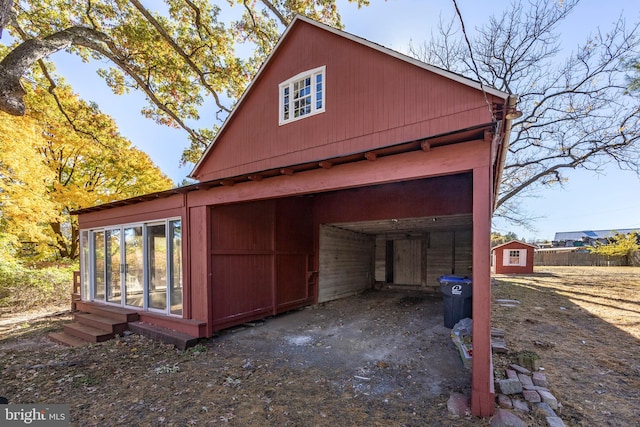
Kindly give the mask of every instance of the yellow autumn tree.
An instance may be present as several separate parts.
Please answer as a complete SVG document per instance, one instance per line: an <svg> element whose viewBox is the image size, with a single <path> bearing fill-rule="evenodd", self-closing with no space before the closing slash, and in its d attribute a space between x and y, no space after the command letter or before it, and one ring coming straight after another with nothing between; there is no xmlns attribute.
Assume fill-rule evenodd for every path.
<svg viewBox="0 0 640 427"><path fill-rule="evenodd" d="M28 86L25 99L27 107L26 115L18 117L0 113L0 232L4 234L4 240L43 257L76 258L78 251L78 234L76 220L69 212L77 209L157 191L169 189L173 184L152 162L146 154L132 146L130 142L121 136L112 118L100 112L97 106L79 99L67 85L57 83L55 99L46 88L47 79L36 70L32 71L35 84Z"/></svg>

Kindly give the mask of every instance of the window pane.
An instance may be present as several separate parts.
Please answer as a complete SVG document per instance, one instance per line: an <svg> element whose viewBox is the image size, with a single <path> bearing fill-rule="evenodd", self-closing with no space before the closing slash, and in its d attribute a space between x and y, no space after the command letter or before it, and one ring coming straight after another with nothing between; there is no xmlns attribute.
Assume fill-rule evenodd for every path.
<svg viewBox="0 0 640 427"><path fill-rule="evenodd" d="M148 282L149 287L148 292L148 307L156 309L166 310L167 272L167 245L165 229L165 224L147 225L147 262L149 275Z"/></svg>
<svg viewBox="0 0 640 427"><path fill-rule="evenodd" d="M81 280L81 298L86 301L90 299L89 284L90 286L90 259L89 236L89 232L85 230L81 232L81 237L80 241L81 247L81 269L82 273Z"/></svg>
<svg viewBox="0 0 640 427"><path fill-rule="evenodd" d="M182 257L181 220L169 222L171 241L171 258L170 293L170 310L171 314L180 315L182 314Z"/></svg>
<svg viewBox="0 0 640 427"><path fill-rule="evenodd" d="M125 228L124 232L125 240L125 261L126 305L138 307L143 307L143 301L144 268L143 263L143 237L142 226Z"/></svg>
<svg viewBox="0 0 640 427"><path fill-rule="evenodd" d="M106 300L110 302L119 303L121 302L121 291L122 293L120 267L121 262L120 239L120 229L106 230L106 250L105 254L106 276Z"/></svg>
<svg viewBox="0 0 640 427"><path fill-rule="evenodd" d="M104 231L98 231L93 233L94 255L94 299L104 301L105 293L105 236Z"/></svg>

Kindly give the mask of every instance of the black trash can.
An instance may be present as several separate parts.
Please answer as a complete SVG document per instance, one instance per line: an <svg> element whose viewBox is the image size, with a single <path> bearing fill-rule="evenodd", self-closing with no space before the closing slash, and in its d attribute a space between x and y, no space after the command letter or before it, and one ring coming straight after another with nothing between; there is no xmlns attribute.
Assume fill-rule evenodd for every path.
<svg viewBox="0 0 640 427"><path fill-rule="evenodd" d="M472 318L472 280L466 277L454 276L442 276L439 278L440 288L443 295L444 317L444 325L448 328L453 328L455 324L464 318Z"/></svg>

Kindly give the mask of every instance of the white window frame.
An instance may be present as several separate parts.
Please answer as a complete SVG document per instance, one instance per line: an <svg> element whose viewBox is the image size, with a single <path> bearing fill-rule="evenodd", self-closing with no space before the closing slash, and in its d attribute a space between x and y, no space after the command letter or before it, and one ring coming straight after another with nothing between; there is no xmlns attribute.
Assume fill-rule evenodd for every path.
<svg viewBox="0 0 640 427"><path fill-rule="evenodd" d="M526 266L527 253L527 249L504 249L503 254L503 266ZM511 257L511 252L518 252L519 254L518 258L518 262L512 262Z"/></svg>
<svg viewBox="0 0 640 427"><path fill-rule="evenodd" d="M173 241L169 237L170 223L176 221L182 221L182 217L170 217L152 221L112 225L104 227L81 229L79 234L87 233L88 241L87 240L89 254L87 262L81 261L81 295L82 301L95 301L100 303L138 310L158 313L173 317L183 318L184 313L184 292L182 296L182 314L171 314L170 284L171 276L169 271L173 268L171 254L173 249ZM124 242L124 229L141 225L143 234L143 307L130 306L126 304L126 281L122 285L122 298L120 303L106 302L106 294L104 300L95 300L95 246L93 242L93 234L99 232L105 232L105 239L107 230L119 229L121 238L120 263L122 267L125 263ZM167 273L166 278L167 305L166 309L154 309L148 305L149 278L147 234L147 226L165 224ZM81 253L84 248L83 240L81 238ZM83 269L89 268L88 276ZM185 235L181 234L182 242ZM90 293L86 296L85 290ZM85 285L87 278L89 283ZM184 256L181 261L184 262Z"/></svg>
<svg viewBox="0 0 640 427"><path fill-rule="evenodd" d="M279 84L278 94L279 102L279 125L283 125L289 123L325 112L326 104L326 89L327 85L326 76L326 66L322 66L314 69L302 72ZM311 108L309 112L295 117L294 110L294 104L296 99L294 97L294 85L307 78L311 78L310 91L308 95L311 99ZM321 76L321 90L319 99L318 97L317 84L316 80L317 76ZM287 106L289 117L285 119L285 106ZM288 102L285 102L286 95L284 91L288 90ZM318 100L321 102L321 107L318 108L317 104Z"/></svg>

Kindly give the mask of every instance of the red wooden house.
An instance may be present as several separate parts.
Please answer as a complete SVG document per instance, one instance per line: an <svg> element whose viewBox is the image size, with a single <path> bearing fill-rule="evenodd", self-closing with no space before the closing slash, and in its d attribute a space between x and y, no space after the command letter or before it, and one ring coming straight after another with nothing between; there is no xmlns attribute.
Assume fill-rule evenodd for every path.
<svg viewBox="0 0 640 427"><path fill-rule="evenodd" d="M472 412L478 415L491 415L494 405L490 337L490 232L492 212L510 127L509 112L515 109L514 98L463 77L423 63L347 33L298 17L293 21L192 173L199 184L80 210L82 301L79 308L109 306L134 311L144 322L207 338L217 330L300 307L347 296L373 286L376 281L428 290L438 288L437 278L444 274L473 275L474 354L472 376Z"/></svg>
<svg viewBox="0 0 640 427"><path fill-rule="evenodd" d="M514 240L497 246L492 249L492 271L497 274L532 274L534 267L534 254L535 246L522 242Z"/></svg>

